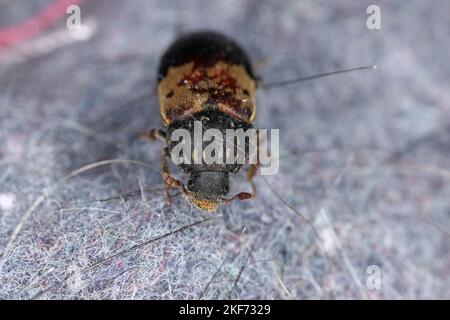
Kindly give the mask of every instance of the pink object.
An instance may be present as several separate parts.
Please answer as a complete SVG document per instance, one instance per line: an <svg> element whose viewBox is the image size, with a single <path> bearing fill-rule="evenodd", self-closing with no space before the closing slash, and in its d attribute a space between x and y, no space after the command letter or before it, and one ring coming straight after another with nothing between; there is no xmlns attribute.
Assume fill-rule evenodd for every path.
<svg viewBox="0 0 450 320"><path fill-rule="evenodd" d="M29 19L19 24L0 29L0 49L11 47L38 35L61 19L66 13L67 8L71 5L80 5L85 0L55 0L55 1L42 10L42 11Z"/></svg>

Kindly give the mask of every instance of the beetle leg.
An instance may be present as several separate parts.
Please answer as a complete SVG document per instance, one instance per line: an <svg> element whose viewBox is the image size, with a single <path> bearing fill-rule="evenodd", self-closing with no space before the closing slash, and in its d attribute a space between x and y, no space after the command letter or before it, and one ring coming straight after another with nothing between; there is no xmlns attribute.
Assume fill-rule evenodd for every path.
<svg viewBox="0 0 450 320"><path fill-rule="evenodd" d="M166 132L162 131L164 130L156 129L151 129L150 131L142 133L139 134L139 137L142 138L149 139L147 140L153 141L157 139L164 142L166 141Z"/></svg>
<svg viewBox="0 0 450 320"><path fill-rule="evenodd" d="M167 150L165 147L161 152L160 160L160 164L162 176L167 188L166 191L167 197L167 201L169 205L172 205L172 198L170 192L170 188L172 188L176 186L172 183L173 178L171 174L167 160L168 155L167 154Z"/></svg>
<svg viewBox="0 0 450 320"><path fill-rule="evenodd" d="M255 197L256 195L257 190L256 185L253 180L257 173L258 168L259 166L259 162L255 163L257 164L252 164L247 172L247 179L249 182L252 188L252 197Z"/></svg>
<svg viewBox="0 0 450 320"><path fill-rule="evenodd" d="M256 195L257 190L256 185L253 180L257 173L258 169L260 165L259 158L259 149L260 145L259 136L258 134L258 142L256 147L256 151L257 155L256 163L250 165L250 167L247 172L247 179L249 182L252 188L252 197L255 197Z"/></svg>
<svg viewBox="0 0 450 320"><path fill-rule="evenodd" d="M183 183L174 177L172 176L167 159L168 158L170 158L170 154L168 151L167 147L162 150L160 158L160 163L162 175L164 181L167 187L166 194L167 192L168 204L170 205L173 203L171 194L170 193L170 188L174 188L179 189L185 194L187 192Z"/></svg>
<svg viewBox="0 0 450 320"><path fill-rule="evenodd" d="M255 163L257 164L252 164L247 172L247 179L251 185L252 189L252 193L245 192L241 192L237 194L230 198L225 198L221 197L220 200L223 204L229 204L235 200L244 200L251 199L256 197L256 186L253 180L254 176L256 175L259 164L259 162Z"/></svg>

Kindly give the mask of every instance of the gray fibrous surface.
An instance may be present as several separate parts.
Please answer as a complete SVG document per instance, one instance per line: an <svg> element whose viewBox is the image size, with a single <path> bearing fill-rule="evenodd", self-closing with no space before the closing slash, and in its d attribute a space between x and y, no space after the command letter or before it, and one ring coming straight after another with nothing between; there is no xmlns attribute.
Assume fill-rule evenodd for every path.
<svg viewBox="0 0 450 320"><path fill-rule="evenodd" d="M0 298L77 299L194 299L212 298L271 299L321 299L450 298L450 158L449 32L449 2L445 1L396 3L392 1L128 1L85 2L81 7L82 24L87 28L82 36L73 36L63 20L30 40L0 53ZM167 205L159 170L159 153L163 145L136 139L136 133L161 126L156 93L156 70L159 56L180 33L201 29L216 29L237 39L258 65L257 73L267 82L354 66L377 65L378 69L345 74L258 92L256 127L280 129L280 170L275 176L257 177L258 195L254 200L234 203L212 214L196 210L178 194L171 206ZM47 1L0 3L0 27L21 22L52 2ZM375 3L381 7L381 31L366 28L367 6ZM232 191L250 190L243 174L232 177Z"/></svg>

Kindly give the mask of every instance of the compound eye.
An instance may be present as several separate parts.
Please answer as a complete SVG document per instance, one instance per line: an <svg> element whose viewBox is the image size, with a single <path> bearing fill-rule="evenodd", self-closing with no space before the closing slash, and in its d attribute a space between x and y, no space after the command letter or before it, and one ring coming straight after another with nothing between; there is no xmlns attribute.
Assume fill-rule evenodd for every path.
<svg viewBox="0 0 450 320"><path fill-rule="evenodd" d="M187 186L188 190L192 191L194 184L192 180L189 180Z"/></svg>

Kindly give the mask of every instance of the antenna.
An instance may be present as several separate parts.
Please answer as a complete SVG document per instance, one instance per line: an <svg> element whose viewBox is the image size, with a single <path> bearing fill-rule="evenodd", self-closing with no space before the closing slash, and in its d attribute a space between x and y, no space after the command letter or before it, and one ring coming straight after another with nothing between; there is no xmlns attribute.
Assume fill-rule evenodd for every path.
<svg viewBox="0 0 450 320"><path fill-rule="evenodd" d="M301 77L292 79L277 81L275 82L263 83L262 86L264 89L277 87L308 81L323 77L344 73L347 73L360 70L373 69L377 69L377 65L373 65L371 66L365 66L346 69L322 73L310 76Z"/></svg>

